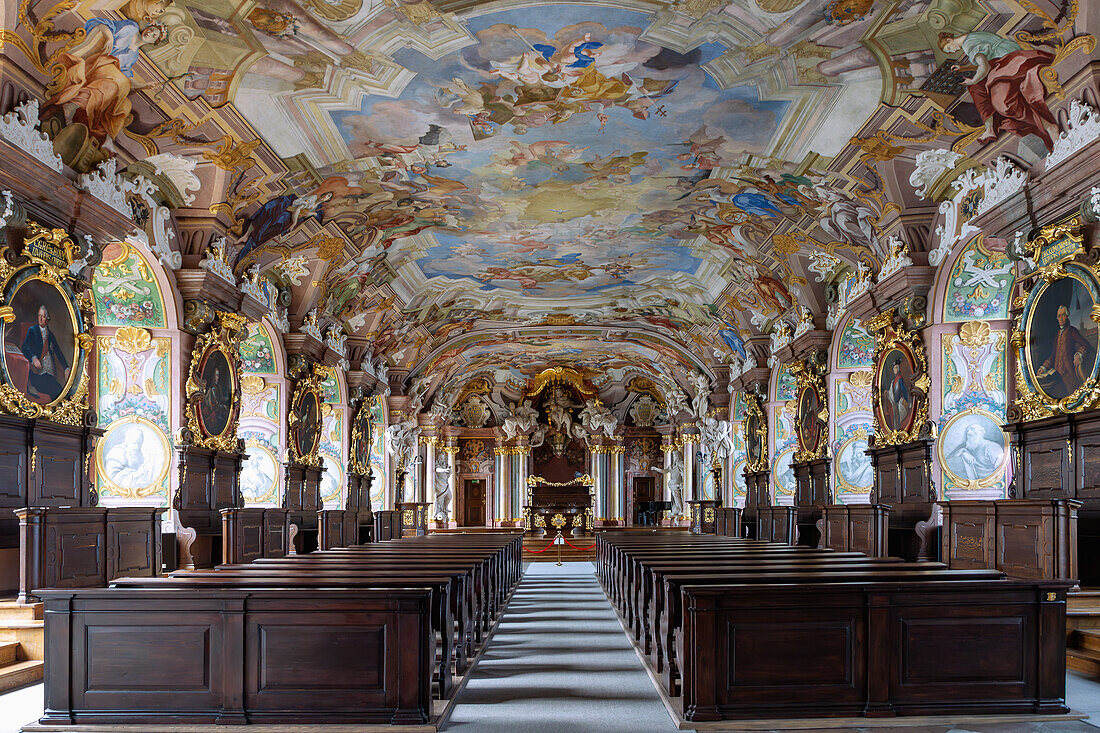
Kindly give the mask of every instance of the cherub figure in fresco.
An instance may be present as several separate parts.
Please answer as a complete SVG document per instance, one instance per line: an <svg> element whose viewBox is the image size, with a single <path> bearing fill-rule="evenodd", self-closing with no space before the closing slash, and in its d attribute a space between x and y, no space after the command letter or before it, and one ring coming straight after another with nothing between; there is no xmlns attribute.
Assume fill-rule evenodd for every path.
<svg viewBox="0 0 1100 733"><path fill-rule="evenodd" d="M1056 120L1045 102L1046 89L1039 74L1054 62L1053 53L1033 48L1025 49L1015 41L990 32L974 31L957 36L946 32L939 34L938 47L947 54L961 51L976 67L972 77L962 82L966 86L978 112L985 122L985 129L978 143L992 142L1004 130L1020 136L1034 134L1042 140L1048 151L1053 149L1052 132L1055 136L1058 131Z"/></svg>
<svg viewBox="0 0 1100 733"><path fill-rule="evenodd" d="M160 43L167 37L167 27L155 21L167 10L171 0L132 0L126 7L128 17L123 19L93 18L84 23L85 39L70 50L60 54L54 59L55 75L45 90L46 102L43 117L49 116L52 109L60 109L67 125L75 122L86 126L91 137L101 144L119 135L131 117L132 111L129 95L141 88L133 83L133 68L140 58L140 49Z"/></svg>

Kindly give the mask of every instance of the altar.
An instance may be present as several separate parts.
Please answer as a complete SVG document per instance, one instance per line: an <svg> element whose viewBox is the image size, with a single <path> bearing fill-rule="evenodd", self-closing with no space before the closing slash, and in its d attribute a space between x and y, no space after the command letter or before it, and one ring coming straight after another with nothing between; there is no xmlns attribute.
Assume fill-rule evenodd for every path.
<svg viewBox="0 0 1100 733"><path fill-rule="evenodd" d="M553 536L560 532L565 538L584 534L592 531L593 480L586 474L571 481L559 482L550 482L538 476L528 477L527 501L524 509L526 532L538 536L548 535Z"/></svg>

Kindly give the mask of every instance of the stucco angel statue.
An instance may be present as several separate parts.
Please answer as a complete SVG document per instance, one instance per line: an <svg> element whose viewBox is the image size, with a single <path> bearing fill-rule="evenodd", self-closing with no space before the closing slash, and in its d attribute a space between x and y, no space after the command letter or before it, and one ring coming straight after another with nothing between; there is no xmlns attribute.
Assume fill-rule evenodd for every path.
<svg viewBox="0 0 1100 733"><path fill-rule="evenodd" d="M677 519L683 515L683 495L684 473L683 460L679 450L674 450L671 454L671 465L665 469L667 485L672 504L672 516Z"/></svg>
<svg viewBox="0 0 1100 733"><path fill-rule="evenodd" d="M719 420L713 417L707 417L702 420L701 433L701 444L705 456L711 460L715 459L724 460L732 454L733 448L730 422L725 420Z"/></svg>
<svg viewBox="0 0 1100 733"><path fill-rule="evenodd" d="M571 410L579 406L560 388L555 388L547 407L548 417L551 426L567 435L573 434L573 421Z"/></svg>
<svg viewBox="0 0 1100 733"><path fill-rule="evenodd" d="M410 419L386 427L386 441L389 452L395 466L404 469L415 451L418 427L416 420Z"/></svg>
<svg viewBox="0 0 1100 733"><path fill-rule="evenodd" d="M436 521L443 522L448 521L452 496L450 484L450 478L453 470L446 461L437 463L435 470L435 506L434 517Z"/></svg>
<svg viewBox="0 0 1100 733"><path fill-rule="evenodd" d="M608 437L614 437L614 431L618 426L618 422L610 410L598 400L593 399L588 401L579 414L581 424L588 433L595 434L602 432Z"/></svg>
<svg viewBox="0 0 1100 733"><path fill-rule="evenodd" d="M525 434L535 429L538 416L538 410L532 406L530 400L525 399L512 405L509 415L505 419L501 427L506 436L511 439L520 434Z"/></svg>
<svg viewBox="0 0 1100 733"><path fill-rule="evenodd" d="M709 399L711 392L711 386L708 378L704 375L696 371L689 375L688 380L692 387L695 393L694 397L692 401L692 406L696 417L701 418L706 415Z"/></svg>

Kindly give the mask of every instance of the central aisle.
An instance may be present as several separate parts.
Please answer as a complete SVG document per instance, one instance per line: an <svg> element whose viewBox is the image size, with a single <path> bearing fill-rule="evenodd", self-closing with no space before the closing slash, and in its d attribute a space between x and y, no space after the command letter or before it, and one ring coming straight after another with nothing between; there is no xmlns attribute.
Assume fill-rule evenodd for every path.
<svg viewBox="0 0 1100 733"><path fill-rule="evenodd" d="M559 567L552 563L531 563L507 607L495 633L464 690L458 695L452 716L443 731L460 733L511 733L537 731L560 733L601 731L611 733L677 731L596 580L591 563L574 562Z"/></svg>

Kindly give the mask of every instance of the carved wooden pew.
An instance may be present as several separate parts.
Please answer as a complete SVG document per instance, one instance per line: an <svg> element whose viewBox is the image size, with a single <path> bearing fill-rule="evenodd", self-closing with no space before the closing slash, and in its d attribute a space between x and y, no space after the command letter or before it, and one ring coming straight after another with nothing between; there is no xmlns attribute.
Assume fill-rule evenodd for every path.
<svg viewBox="0 0 1100 733"><path fill-rule="evenodd" d="M392 568L369 571L337 568L323 569L311 568L308 576L296 569L272 569L263 571L246 568L215 573L189 575L190 571L183 571L164 578L142 579L122 579L113 585L119 588L180 589L184 590L219 588L230 589L307 588L427 588L431 593L430 605L431 631L438 647L434 676L438 698L444 699L450 695L452 688L451 666L458 656L451 599L452 577L437 571L417 571L402 569L398 578ZM466 651L461 650L462 670L466 668Z"/></svg>
<svg viewBox="0 0 1100 733"><path fill-rule="evenodd" d="M944 561L954 568L988 567L998 569L1013 577L1078 580L1077 543L1077 511L1082 502L1069 499L1010 499L993 501L953 501L940 503L943 512L942 551Z"/></svg>
<svg viewBox="0 0 1100 733"><path fill-rule="evenodd" d="M106 589L45 591L45 708L41 724L134 724L151 731L157 725L184 723L213 724L427 723L431 713L431 590L427 588L308 588L194 588L188 590L115 587Z"/></svg>
<svg viewBox="0 0 1100 733"><path fill-rule="evenodd" d="M37 602L37 589L103 587L111 580L123 576L155 576L162 572L161 520L162 508L125 507L34 507L16 510L21 537L19 603Z"/></svg>
<svg viewBox="0 0 1100 733"><path fill-rule="evenodd" d="M286 509L251 507L229 507L221 510L222 520L222 563L249 563L261 557L284 557L289 551L289 524Z"/></svg>
<svg viewBox="0 0 1100 733"><path fill-rule="evenodd" d="M1065 594L1068 584L1060 581L884 582L870 579L861 583L778 585L736 583L683 587L684 627L678 643L683 673L682 715L689 722L774 717L777 700L782 700L784 717L1015 714L1065 714Z"/></svg>
<svg viewBox="0 0 1100 733"><path fill-rule="evenodd" d="M840 551L851 551L860 552L872 557L884 557L888 555L889 517L892 507L885 505L857 504L847 505L838 504L824 506L821 524L822 542L821 546Z"/></svg>
<svg viewBox="0 0 1100 733"><path fill-rule="evenodd" d="M867 583L871 582L996 580L1004 577L995 571L982 570L950 571L942 566L934 567L929 564L887 563L883 564L858 564L851 566L834 566L802 567L795 565L771 567L754 572L744 568L708 575L697 574L665 575L663 579L665 605L661 616L654 625L656 631L655 652L663 655L662 680L669 695L679 694L680 661L683 653L677 651L676 640L683 623L683 598L680 591L686 585L772 584L837 583Z"/></svg>
<svg viewBox="0 0 1100 733"><path fill-rule="evenodd" d="M953 571L938 563L905 564L891 559L719 538L651 536L625 538L604 534L598 540L599 577L610 595L618 593L627 612L642 621L632 629L644 645L647 619L656 636L648 661L653 667L666 660L659 674L670 697L680 693L682 672L683 717L689 721L774 717L775 699L793 700L794 716L1026 712L1064 712L1064 583L1010 581L994 570ZM921 635L920 673L901 668L907 633ZM943 624L951 641L938 641L934 629ZM864 589L881 589L880 599L870 603ZM1004 645L1009 662L990 663ZM759 597L769 598L767 613L757 609ZM894 680L907 677L909 689L897 689ZM755 635L758 624L765 624L763 641ZM976 685L958 685L959 679L982 681ZM982 695L983 686L997 690L993 696ZM947 662L943 667L935 663L938 654ZM1041 660L1042 670L1037 668L1027 660Z"/></svg>
<svg viewBox="0 0 1100 733"><path fill-rule="evenodd" d="M48 707L43 721L166 723L302 722L327 723L425 723L430 715L433 676L439 698L452 693L452 668L463 673L474 650L471 625L481 626L481 609L500 608L504 601L494 602L498 587L506 594L522 572L522 534L432 537L404 542L373 544L217 567L216 572L179 571L164 579L120 579L100 597L69 595L56 603L68 618L47 626L47 654L60 660L55 677L47 666ZM202 657L189 653L157 673L136 687L118 658L134 664L142 673L156 665L145 654L157 655L162 645L141 643L89 646L88 639L100 632L84 628L109 620L115 628L167 628L168 650L205 623L201 643L219 647L207 667L199 669ZM313 674L323 664L318 698L306 701L290 683L270 690L256 682L256 667L272 679L296 679ZM267 658L257 640L270 643L269 627L275 629L276 650L290 658L285 662ZM210 689L195 691L195 674L204 675ZM486 595L474 598L474 578L479 578ZM109 695L99 696L99 680L108 680ZM225 644L226 636L243 635L244 641ZM159 699L163 705L131 701ZM88 607L105 613L83 615ZM416 598L415 610L403 600ZM305 642L289 637L304 633ZM133 688L143 694L126 697Z"/></svg>

